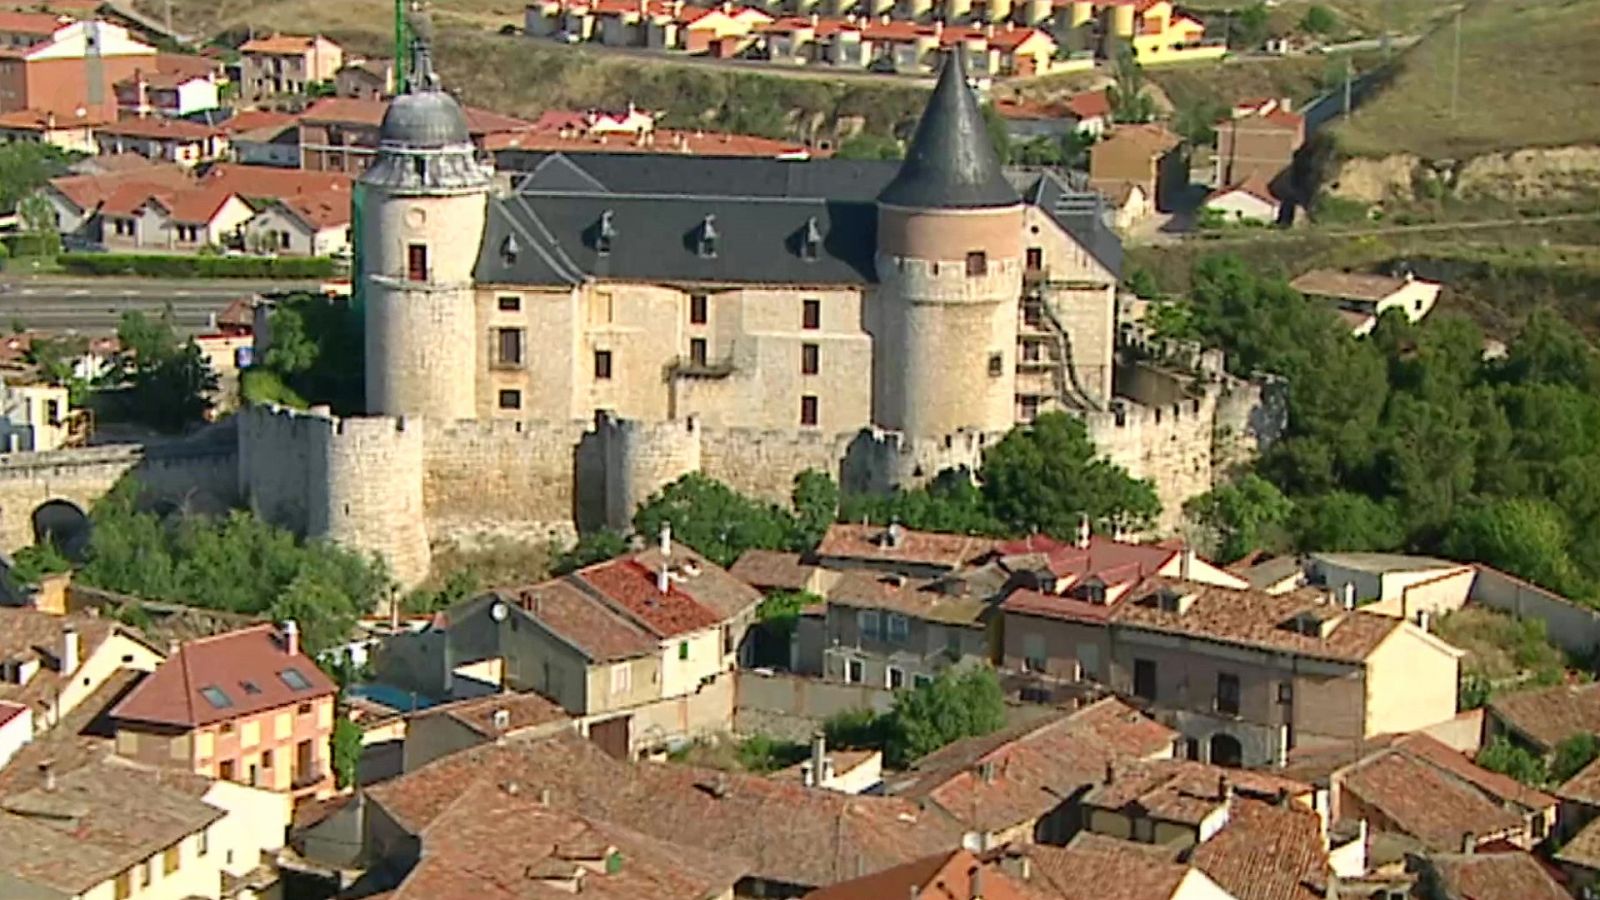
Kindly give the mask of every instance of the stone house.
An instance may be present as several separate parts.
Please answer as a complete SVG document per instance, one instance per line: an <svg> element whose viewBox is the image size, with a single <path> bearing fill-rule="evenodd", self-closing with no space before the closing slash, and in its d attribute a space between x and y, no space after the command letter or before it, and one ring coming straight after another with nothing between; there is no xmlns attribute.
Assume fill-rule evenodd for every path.
<svg viewBox="0 0 1600 900"><path fill-rule="evenodd" d="M1098 783L1078 800L1079 823L1084 830L1099 835L1182 850L1206 844L1229 824L1239 802L1275 803L1315 815L1325 814L1325 799L1314 786L1264 772L1230 770L1185 760L1165 760L1110 763Z"/></svg>
<svg viewBox="0 0 1600 900"><path fill-rule="evenodd" d="M1173 197L1188 186L1188 165L1182 138L1159 124L1119 125L1090 149L1089 179L1091 187L1111 197L1126 188L1136 188L1159 210L1169 210Z"/></svg>
<svg viewBox="0 0 1600 900"><path fill-rule="evenodd" d="M1504 897L1522 900L1565 900L1571 896L1549 873L1540 859L1525 851L1507 852L1438 854L1416 859L1413 864L1417 872L1418 895L1441 900L1475 900L1479 898Z"/></svg>
<svg viewBox="0 0 1600 900"><path fill-rule="evenodd" d="M992 607L987 590L970 591L969 587L954 580L913 580L898 574L874 575L850 571L841 574L828 590L821 671L824 679L852 684L870 684L896 690L921 686L945 670L987 665L991 656L987 624ZM807 661L801 660L802 671L811 669Z"/></svg>
<svg viewBox="0 0 1600 900"><path fill-rule="evenodd" d="M401 772L410 772L446 755L488 742L511 739L535 739L574 727L575 722L559 705L533 692L492 694L436 705L407 716L403 740Z"/></svg>
<svg viewBox="0 0 1600 900"><path fill-rule="evenodd" d="M210 778L267 789L296 797L327 796L334 790L331 750L336 686L300 648L296 626L290 621L282 629L266 624L188 642L112 708L118 754L154 765L179 766Z"/></svg>
<svg viewBox="0 0 1600 900"><path fill-rule="evenodd" d="M340 45L322 36L275 35L247 41L239 47L241 58L240 99L247 103L256 103L275 96L303 94L313 85L332 81L344 64L344 50Z"/></svg>
<svg viewBox="0 0 1600 900"><path fill-rule="evenodd" d="M1385 733L1411 731L1454 717L1460 651L1410 622L1354 609L1310 589L1277 595L1156 578L1103 600L1093 581L1059 596L1018 590L1003 602L1005 636L1003 658L1007 666L1037 673L1041 690L1057 682L1093 681L1149 704L1186 736L1186 756L1227 765L1281 764L1292 747L1358 740Z"/></svg>

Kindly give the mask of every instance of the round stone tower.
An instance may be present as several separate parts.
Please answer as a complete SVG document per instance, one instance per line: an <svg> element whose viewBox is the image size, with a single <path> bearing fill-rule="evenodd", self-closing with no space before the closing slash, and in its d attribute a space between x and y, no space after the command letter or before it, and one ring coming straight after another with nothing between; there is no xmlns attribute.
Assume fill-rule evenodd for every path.
<svg viewBox="0 0 1600 900"><path fill-rule="evenodd" d="M959 54L948 56L899 173L878 197L876 334L874 353L875 421L912 437L948 434L957 430L1004 431L1015 422L1015 358L1022 271L1023 207L1018 193L1005 179Z"/></svg>
<svg viewBox="0 0 1600 900"><path fill-rule="evenodd" d="M425 27L418 27L405 92L392 101L381 123L377 159L361 178L362 276L364 280L366 406L371 414L418 416L447 421L474 417L479 342L475 318L473 278L485 224L490 174L476 159L463 112L456 100L443 91L432 68Z"/></svg>

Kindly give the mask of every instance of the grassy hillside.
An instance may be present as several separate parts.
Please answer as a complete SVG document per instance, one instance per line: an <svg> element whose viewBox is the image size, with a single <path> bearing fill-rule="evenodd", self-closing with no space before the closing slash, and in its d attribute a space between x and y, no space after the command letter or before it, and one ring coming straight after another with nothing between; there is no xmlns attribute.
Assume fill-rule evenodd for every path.
<svg viewBox="0 0 1600 900"><path fill-rule="evenodd" d="M1350 155L1375 157L1407 152L1429 159L1454 159L1531 146L1560 146L1600 141L1600 8L1600 0L1475 0L1461 16L1459 93L1454 117L1450 112L1457 37L1454 22L1448 19L1400 59L1391 81L1334 132L1340 151Z"/></svg>

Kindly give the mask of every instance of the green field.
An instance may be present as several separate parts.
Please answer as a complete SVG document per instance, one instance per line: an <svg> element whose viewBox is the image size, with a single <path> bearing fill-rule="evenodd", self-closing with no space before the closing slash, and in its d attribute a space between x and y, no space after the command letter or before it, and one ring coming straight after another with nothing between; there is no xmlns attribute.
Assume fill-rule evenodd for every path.
<svg viewBox="0 0 1600 900"><path fill-rule="evenodd" d="M1385 156L1406 152L1428 159L1455 159L1519 148L1560 146L1600 142L1600 0L1475 0L1459 19L1459 80L1456 76L1457 29L1452 16L1401 58L1391 81L1334 132L1341 153L1356 156Z"/></svg>

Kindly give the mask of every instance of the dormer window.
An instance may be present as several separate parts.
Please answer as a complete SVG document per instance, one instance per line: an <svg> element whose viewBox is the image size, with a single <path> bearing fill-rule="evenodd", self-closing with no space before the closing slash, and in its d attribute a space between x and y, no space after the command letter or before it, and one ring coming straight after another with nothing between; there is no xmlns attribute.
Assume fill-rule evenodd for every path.
<svg viewBox="0 0 1600 900"><path fill-rule="evenodd" d="M819 258L822 242L822 235L816 217L809 217L801 236L800 255L805 261L814 261Z"/></svg>
<svg viewBox="0 0 1600 900"><path fill-rule="evenodd" d="M704 218L700 226L697 239L697 252L703 258L716 258L718 250L719 235L715 222L716 218L714 214L708 214Z"/></svg>
<svg viewBox="0 0 1600 900"><path fill-rule="evenodd" d="M515 264L518 256L521 251L520 245L514 235L508 235L503 241L500 248L500 253L503 263L508 266Z"/></svg>
<svg viewBox="0 0 1600 900"><path fill-rule="evenodd" d="M596 252L601 255L606 255L611 252L616 233L614 221L614 214L612 210L608 209L601 212L596 235Z"/></svg>

